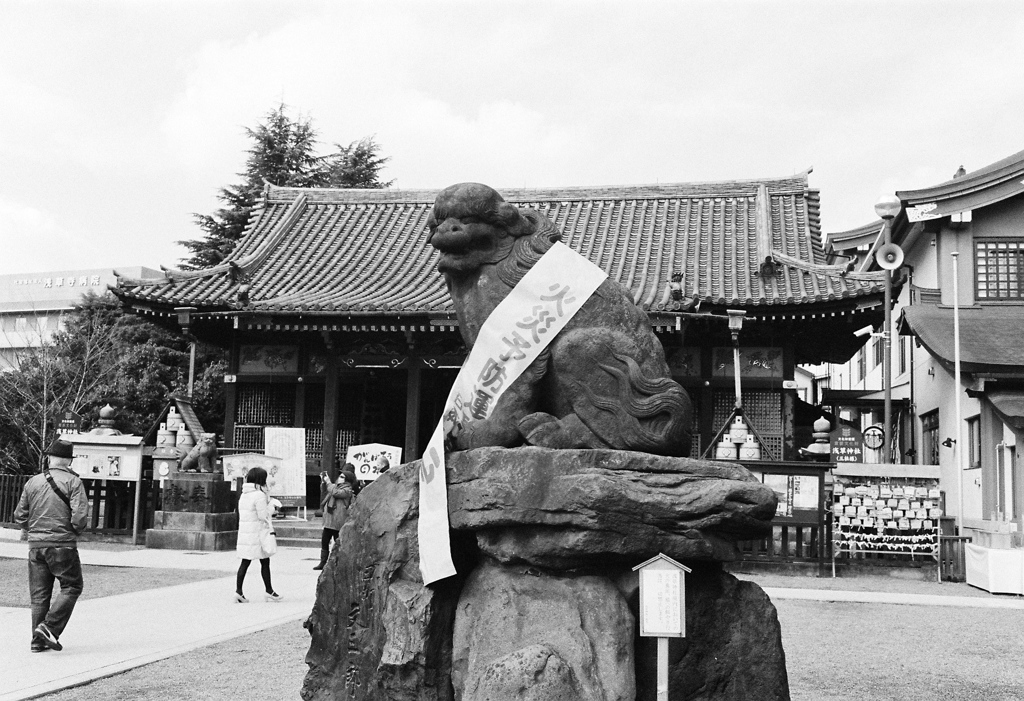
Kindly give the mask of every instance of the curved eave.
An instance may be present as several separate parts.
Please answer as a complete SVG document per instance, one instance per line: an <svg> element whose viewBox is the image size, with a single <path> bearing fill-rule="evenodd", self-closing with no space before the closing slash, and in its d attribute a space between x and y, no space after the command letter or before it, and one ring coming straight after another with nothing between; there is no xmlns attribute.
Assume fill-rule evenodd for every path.
<svg viewBox="0 0 1024 701"><path fill-rule="evenodd" d="M947 216L988 206L1024 192L1024 150L989 166L929 188L897 191L897 195L904 203L907 219L912 222L943 218Z"/></svg>
<svg viewBox="0 0 1024 701"><path fill-rule="evenodd" d="M827 234L826 250L835 251L844 251L854 249L866 245L872 245L880 234L883 224L882 220L877 220L868 224L846 231Z"/></svg>
<svg viewBox="0 0 1024 701"><path fill-rule="evenodd" d="M1010 181L1017 181L1017 186L1024 175L1024 150L958 178L952 179L931 187L913 190L897 191L897 195L905 202L912 205L927 202L937 201L970 195Z"/></svg>

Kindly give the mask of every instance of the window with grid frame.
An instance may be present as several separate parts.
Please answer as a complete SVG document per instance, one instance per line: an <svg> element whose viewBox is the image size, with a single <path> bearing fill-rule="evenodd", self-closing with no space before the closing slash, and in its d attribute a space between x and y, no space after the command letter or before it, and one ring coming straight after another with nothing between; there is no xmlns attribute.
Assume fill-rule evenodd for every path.
<svg viewBox="0 0 1024 701"><path fill-rule="evenodd" d="M1024 239L999 239L997 240L980 240L975 242L975 268L976 298L982 300L1023 299L1024 293Z"/></svg>
<svg viewBox="0 0 1024 701"><path fill-rule="evenodd" d="M922 430L922 449L921 456L923 461L922 464L935 465L939 465L940 438L939 429L939 413L937 409L930 412L923 414L920 418Z"/></svg>
<svg viewBox="0 0 1024 701"><path fill-rule="evenodd" d="M980 415L966 419L967 426L969 467L974 468L981 467L981 426Z"/></svg>
<svg viewBox="0 0 1024 701"><path fill-rule="evenodd" d="M873 368L882 364L884 356L884 338L872 338L873 346L873 350L871 367Z"/></svg>

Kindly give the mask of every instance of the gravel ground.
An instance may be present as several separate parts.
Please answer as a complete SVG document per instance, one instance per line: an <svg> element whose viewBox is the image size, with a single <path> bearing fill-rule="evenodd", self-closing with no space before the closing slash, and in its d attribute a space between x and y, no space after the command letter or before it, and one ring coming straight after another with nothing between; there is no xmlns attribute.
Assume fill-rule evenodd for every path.
<svg viewBox="0 0 1024 701"><path fill-rule="evenodd" d="M1024 700L1024 611L883 604L838 603L776 599L781 626L793 701L934 701L1019 701ZM238 698L273 701L298 698L306 667L303 661L310 640L300 621L232 640L44 697L49 700L98 699L157 701L177 701ZM963 584L924 582L888 577L814 578L756 574L740 576L770 587L834 589L988 597L993 596Z"/></svg>
<svg viewBox="0 0 1024 701"><path fill-rule="evenodd" d="M1024 635L1024 611L920 606L814 602L777 600L776 605L782 627L792 701L835 701L853 699L860 701L1018 701L1024 698Z"/></svg>
<svg viewBox="0 0 1024 701"><path fill-rule="evenodd" d="M298 621L200 649L84 685L41 697L49 701L222 701L288 701L300 699L299 693L307 668L304 659L311 638Z"/></svg>
<svg viewBox="0 0 1024 701"><path fill-rule="evenodd" d="M197 570L161 569L83 565L84 588L80 600L100 598L117 594L146 590L208 579L221 578L229 575L222 572ZM0 558L0 607L30 608L27 565L26 559ZM55 584L55 589L59 591L59 584Z"/></svg>

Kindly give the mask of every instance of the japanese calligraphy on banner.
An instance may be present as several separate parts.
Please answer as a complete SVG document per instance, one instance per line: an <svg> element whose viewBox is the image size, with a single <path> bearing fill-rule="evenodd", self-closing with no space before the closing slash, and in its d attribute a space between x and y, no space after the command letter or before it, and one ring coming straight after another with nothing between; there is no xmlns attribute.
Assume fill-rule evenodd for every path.
<svg viewBox="0 0 1024 701"><path fill-rule="evenodd" d="M423 458L419 479L419 510L418 533L421 571L425 585L456 574L450 549L444 449L446 435L459 433L470 424L487 418L501 395L539 355L607 277L606 273L562 243L555 243L525 275L509 294L489 315L455 381L447 399L443 416L433 431Z"/></svg>

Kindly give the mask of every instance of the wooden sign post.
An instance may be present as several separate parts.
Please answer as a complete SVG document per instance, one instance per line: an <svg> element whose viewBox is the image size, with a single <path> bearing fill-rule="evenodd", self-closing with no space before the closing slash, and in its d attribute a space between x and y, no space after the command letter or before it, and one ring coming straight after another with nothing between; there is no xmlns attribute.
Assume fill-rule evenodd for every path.
<svg viewBox="0 0 1024 701"><path fill-rule="evenodd" d="M639 571L640 601L640 636L658 638L657 682L657 701L668 701L668 643L670 637L686 637L685 616L685 576L691 569L662 554L660 554L635 567L632 571Z"/></svg>

